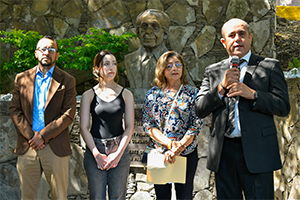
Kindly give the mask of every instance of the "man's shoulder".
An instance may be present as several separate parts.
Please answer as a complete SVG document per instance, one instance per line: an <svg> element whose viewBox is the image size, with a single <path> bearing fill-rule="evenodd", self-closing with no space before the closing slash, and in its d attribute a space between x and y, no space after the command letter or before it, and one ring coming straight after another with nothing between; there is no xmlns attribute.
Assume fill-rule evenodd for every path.
<svg viewBox="0 0 300 200"><path fill-rule="evenodd" d="M280 61L274 58L259 56L261 55L252 54L250 58L250 62L251 64L252 60L257 63L263 63L261 64L268 63L273 63L271 64L276 63Z"/></svg>
<svg viewBox="0 0 300 200"><path fill-rule="evenodd" d="M225 68L229 63L229 59L227 58L228 59L224 59L218 62L211 64L206 67L206 70L210 70L219 69L219 68L224 66Z"/></svg>
<svg viewBox="0 0 300 200"><path fill-rule="evenodd" d="M141 52L142 46L140 47L136 50L124 56L125 61L127 59L128 59L139 56L140 54L141 56Z"/></svg>
<svg viewBox="0 0 300 200"><path fill-rule="evenodd" d="M132 65L133 63L137 63L140 62L140 58L142 54L141 51L142 53L142 47L141 47L136 50L126 55L125 54L124 61L125 66L127 69L128 71L128 67Z"/></svg>
<svg viewBox="0 0 300 200"><path fill-rule="evenodd" d="M36 71L36 65L35 67L28 69L22 72L20 72L15 76L18 78L28 77L29 76L35 73Z"/></svg>
<svg viewBox="0 0 300 200"><path fill-rule="evenodd" d="M75 79L74 76L71 75L67 72L57 66L56 65L53 73L55 74L56 73L61 76L63 76L70 79Z"/></svg>

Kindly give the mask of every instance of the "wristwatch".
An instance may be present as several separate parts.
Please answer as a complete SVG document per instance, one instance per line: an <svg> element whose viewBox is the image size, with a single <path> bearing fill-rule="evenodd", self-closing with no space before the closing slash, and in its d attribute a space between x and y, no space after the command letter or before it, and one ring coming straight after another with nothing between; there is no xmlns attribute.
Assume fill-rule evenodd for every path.
<svg viewBox="0 0 300 200"><path fill-rule="evenodd" d="M254 100L255 102L258 98L258 96L259 96L257 91L255 91L254 96Z"/></svg>

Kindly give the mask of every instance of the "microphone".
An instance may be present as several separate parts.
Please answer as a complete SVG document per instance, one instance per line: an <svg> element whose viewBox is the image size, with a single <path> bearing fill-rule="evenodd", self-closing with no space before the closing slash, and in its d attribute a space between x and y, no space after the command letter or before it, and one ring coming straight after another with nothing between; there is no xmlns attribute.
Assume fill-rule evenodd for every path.
<svg viewBox="0 0 300 200"><path fill-rule="evenodd" d="M236 68L240 70L239 61L239 57L237 56L232 56L231 65L232 63L232 68ZM240 96L237 96L235 97L237 101L239 100Z"/></svg>
<svg viewBox="0 0 300 200"><path fill-rule="evenodd" d="M232 68L236 68L240 70L239 63L239 57L237 56L232 56L231 62L232 66Z"/></svg>

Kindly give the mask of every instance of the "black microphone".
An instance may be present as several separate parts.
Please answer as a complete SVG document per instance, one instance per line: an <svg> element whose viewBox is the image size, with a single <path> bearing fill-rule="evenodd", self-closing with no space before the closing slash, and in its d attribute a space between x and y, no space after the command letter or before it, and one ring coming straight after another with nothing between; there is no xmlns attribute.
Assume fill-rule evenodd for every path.
<svg viewBox="0 0 300 200"><path fill-rule="evenodd" d="M231 65L232 63L232 68L236 68L240 70L239 61L239 57L237 56L232 56ZM238 101L240 97L238 96L235 97L237 101Z"/></svg>
<svg viewBox="0 0 300 200"><path fill-rule="evenodd" d="M232 56L231 62L232 66L232 68L236 68L240 70L239 63L239 57L237 56Z"/></svg>

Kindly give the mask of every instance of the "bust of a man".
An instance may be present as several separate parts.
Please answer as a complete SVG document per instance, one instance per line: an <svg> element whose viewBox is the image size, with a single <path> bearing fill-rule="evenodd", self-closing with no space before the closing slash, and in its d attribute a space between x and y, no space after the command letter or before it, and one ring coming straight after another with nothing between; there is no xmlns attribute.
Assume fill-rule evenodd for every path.
<svg viewBox="0 0 300 200"><path fill-rule="evenodd" d="M141 43L141 47L135 51L125 56L124 63L128 80L129 80L130 88L134 95L136 100L143 100L148 89L152 86L152 82L155 76L155 70L157 61L162 54L168 50L165 45L164 41L168 36L170 23L170 19L168 15L162 11L154 9L149 9L137 15L136 22L136 26L137 34L139 38Z"/></svg>

